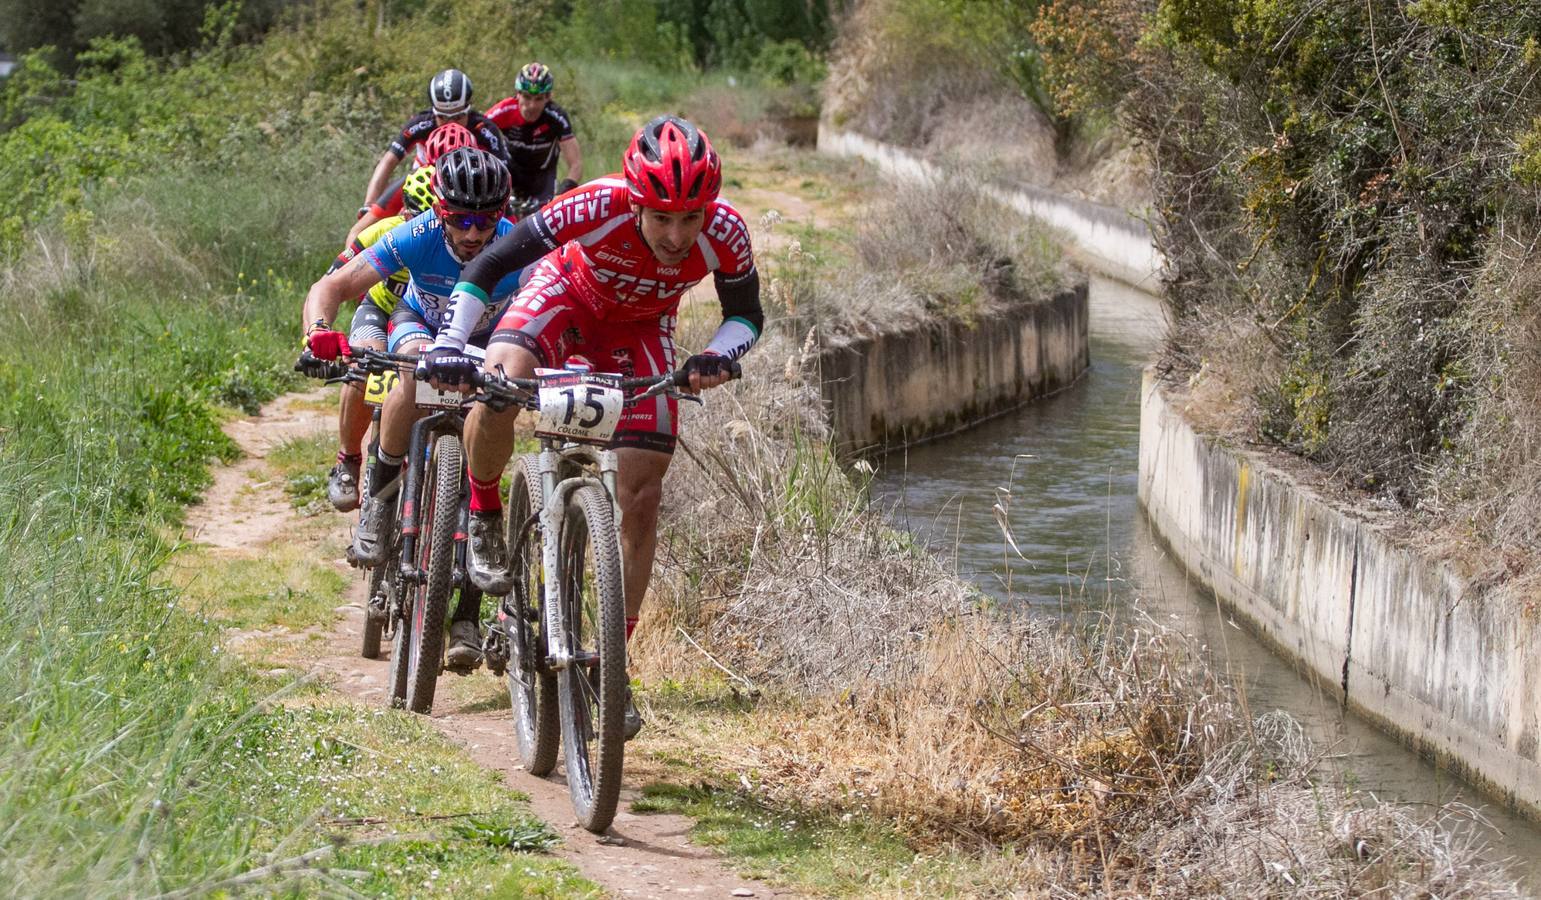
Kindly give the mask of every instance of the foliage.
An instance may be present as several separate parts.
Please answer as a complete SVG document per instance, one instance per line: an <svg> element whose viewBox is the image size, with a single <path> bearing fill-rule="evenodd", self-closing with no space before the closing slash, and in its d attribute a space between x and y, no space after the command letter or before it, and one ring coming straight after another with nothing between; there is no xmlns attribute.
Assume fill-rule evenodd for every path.
<svg viewBox="0 0 1541 900"><path fill-rule="evenodd" d="M1052 100L1046 89L1039 47L1029 29L1040 2L1002 3L991 0L871 0L860 5L843 22L828 94L837 124L856 126L859 130L903 144L918 145L953 123L946 112L955 106L987 96L1013 95L1027 100L1042 116L1052 115Z"/></svg>
<svg viewBox="0 0 1541 900"><path fill-rule="evenodd" d="M0 44L18 53L48 46L63 51L61 57L67 61L98 38L134 39L156 56L197 49L222 30L249 40L273 25L290 0L74 0L52 4L40 4L32 0L0 0ZM210 21L228 21L228 27L211 31Z"/></svg>
<svg viewBox="0 0 1541 900"><path fill-rule="evenodd" d="M1541 222L1537 128L1541 97L1533 89L1541 14L1530 4L1424 0L1415 3L1194 0L1101 0L1048 6L1036 24L1057 96L1066 109L1104 107L1120 98L1125 124L1146 143L1154 159L1160 245L1169 262L1168 295L1176 316L1167 362L1184 374L1232 378L1253 393L1253 421L1264 437L1325 463L1354 483L1405 504L1439 505L1432 493L1466 492L1491 457L1479 411L1503 395L1512 373L1501 324L1522 314L1503 285L1534 251L1509 243Z"/></svg>
<svg viewBox="0 0 1541 900"><path fill-rule="evenodd" d="M413 15L398 3L384 16L343 3L303 7L258 45L240 45L231 18L210 17L196 53L166 59L135 37L98 37L77 47L71 77L48 51L28 54L0 90L0 189L9 200L0 218L0 321L15 346L0 367L0 588L9 615L0 624L0 686L13 712L0 727L0 808L10 825L0 840L0 881L29 894L141 895L214 884L294 844L320 839L309 822L333 813L479 812L484 821L518 823L518 814L485 805L497 791L481 781L469 792L394 767L388 779L365 778L361 761L430 746L420 731L382 741L346 718L269 709L264 699L275 687L226 659L218 626L182 607L194 590L168 588L160 573L183 508L209 484L209 464L236 452L219 427L229 406L249 411L291 386L297 303L344 233L369 165L393 128L421 103L422 82L441 56L461 60L493 100L531 51L517 40L501 0L471 0ZM613 160L641 114L685 94L683 75L662 76L629 57L590 68L555 60L591 158ZM405 847L343 847L336 861L370 872L369 893L412 891L444 871L434 890L451 894L507 851L430 838ZM229 612L231 625L258 605L292 623L307 624L336 605L336 586L326 579L230 568L245 584L202 609ZM507 892L588 890L541 862L517 867L544 873L534 889L518 873L508 875ZM301 876L316 890L334 890L322 867ZM519 23L537 32L542 12L537 6ZM462 761L444 765L459 777L475 769ZM505 829L510 846L532 837Z"/></svg>

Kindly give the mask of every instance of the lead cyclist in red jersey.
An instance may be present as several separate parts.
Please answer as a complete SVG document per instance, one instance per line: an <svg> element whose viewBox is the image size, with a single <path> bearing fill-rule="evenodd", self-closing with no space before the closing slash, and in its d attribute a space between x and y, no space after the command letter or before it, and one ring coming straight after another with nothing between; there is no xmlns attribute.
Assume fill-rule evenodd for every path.
<svg viewBox="0 0 1541 900"><path fill-rule="evenodd" d="M682 118L664 115L649 122L634 137L624 157L624 173L601 178L560 195L468 264L451 298L448 319L423 363L431 380L442 386L466 385L477 364L462 353L470 328L481 317L490 287L509 272L539 260L525 286L496 325L487 350L486 371L531 378L537 366L559 366L571 355L582 355L600 370L638 376L663 374L676 368L673 336L677 306L687 289L713 274L724 320L704 351L686 360L692 392L719 385L729 379L730 364L756 343L763 323L758 277L747 227L735 207L718 197L722 179L720 160L703 133ZM619 495L628 638L635 626L652 573L659 501L677 437L677 402L663 396L627 409L613 439L619 456ZM472 495L468 569L471 579L489 594L505 594L511 587L498 484L513 448L516 410L498 412L481 403L469 414L465 434ZM628 702L627 735L632 736L642 723Z"/></svg>

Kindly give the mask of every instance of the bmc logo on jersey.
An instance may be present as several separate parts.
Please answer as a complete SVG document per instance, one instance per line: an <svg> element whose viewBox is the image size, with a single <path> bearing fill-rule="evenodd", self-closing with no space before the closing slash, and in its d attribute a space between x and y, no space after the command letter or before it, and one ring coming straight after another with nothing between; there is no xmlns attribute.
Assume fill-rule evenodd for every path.
<svg viewBox="0 0 1541 900"><path fill-rule="evenodd" d="M747 229L740 217L729 208L719 207L715 213L711 222L706 228L706 232L709 237L723 243L733 255L736 263L733 271L742 271L751 265L752 250Z"/></svg>
<svg viewBox="0 0 1541 900"><path fill-rule="evenodd" d="M596 258L619 266L623 268L633 268L638 264L638 260L621 256L604 250L598 250L595 254ZM678 270L670 271L659 268L662 274L676 274Z"/></svg>
<svg viewBox="0 0 1541 900"><path fill-rule="evenodd" d="M612 194L607 192L598 195L585 193L574 196L548 209L543 213L547 223L553 232L559 232L571 225L603 220L610 216Z"/></svg>

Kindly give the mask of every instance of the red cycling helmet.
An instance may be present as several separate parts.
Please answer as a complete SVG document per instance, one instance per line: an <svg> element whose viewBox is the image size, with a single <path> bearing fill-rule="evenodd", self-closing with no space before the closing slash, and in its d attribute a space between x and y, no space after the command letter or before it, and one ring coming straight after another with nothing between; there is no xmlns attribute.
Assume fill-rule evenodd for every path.
<svg viewBox="0 0 1541 900"><path fill-rule="evenodd" d="M623 167L632 200L643 207L672 212L699 210L718 197L721 185L721 163L705 134L687 121L676 116L664 115L650 121L637 132L623 158Z"/></svg>
<svg viewBox="0 0 1541 900"><path fill-rule="evenodd" d="M426 159L424 164L432 165L442 156L456 149L467 147L476 148L478 144L475 135L466 126L451 122L439 126L431 132L425 142Z"/></svg>

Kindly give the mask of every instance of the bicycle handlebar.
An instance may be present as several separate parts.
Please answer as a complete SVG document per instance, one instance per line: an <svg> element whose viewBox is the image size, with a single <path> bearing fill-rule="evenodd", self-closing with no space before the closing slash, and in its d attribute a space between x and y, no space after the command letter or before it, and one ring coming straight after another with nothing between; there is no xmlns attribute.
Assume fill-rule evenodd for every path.
<svg viewBox="0 0 1541 900"><path fill-rule="evenodd" d="M419 355L394 353L360 347L348 358L349 362L338 360L321 360L305 349L295 365L295 370L324 379L329 383L364 380L361 373L375 374L404 366L416 366L420 359ZM540 386L540 379L502 376L479 370L473 373L471 386L493 400L529 406ZM683 388L689 385L689 372L683 368L661 375L620 378L619 386L623 391L646 390L629 400L633 402L658 395L671 388ZM742 371L738 361L729 361L729 379L741 379Z"/></svg>

